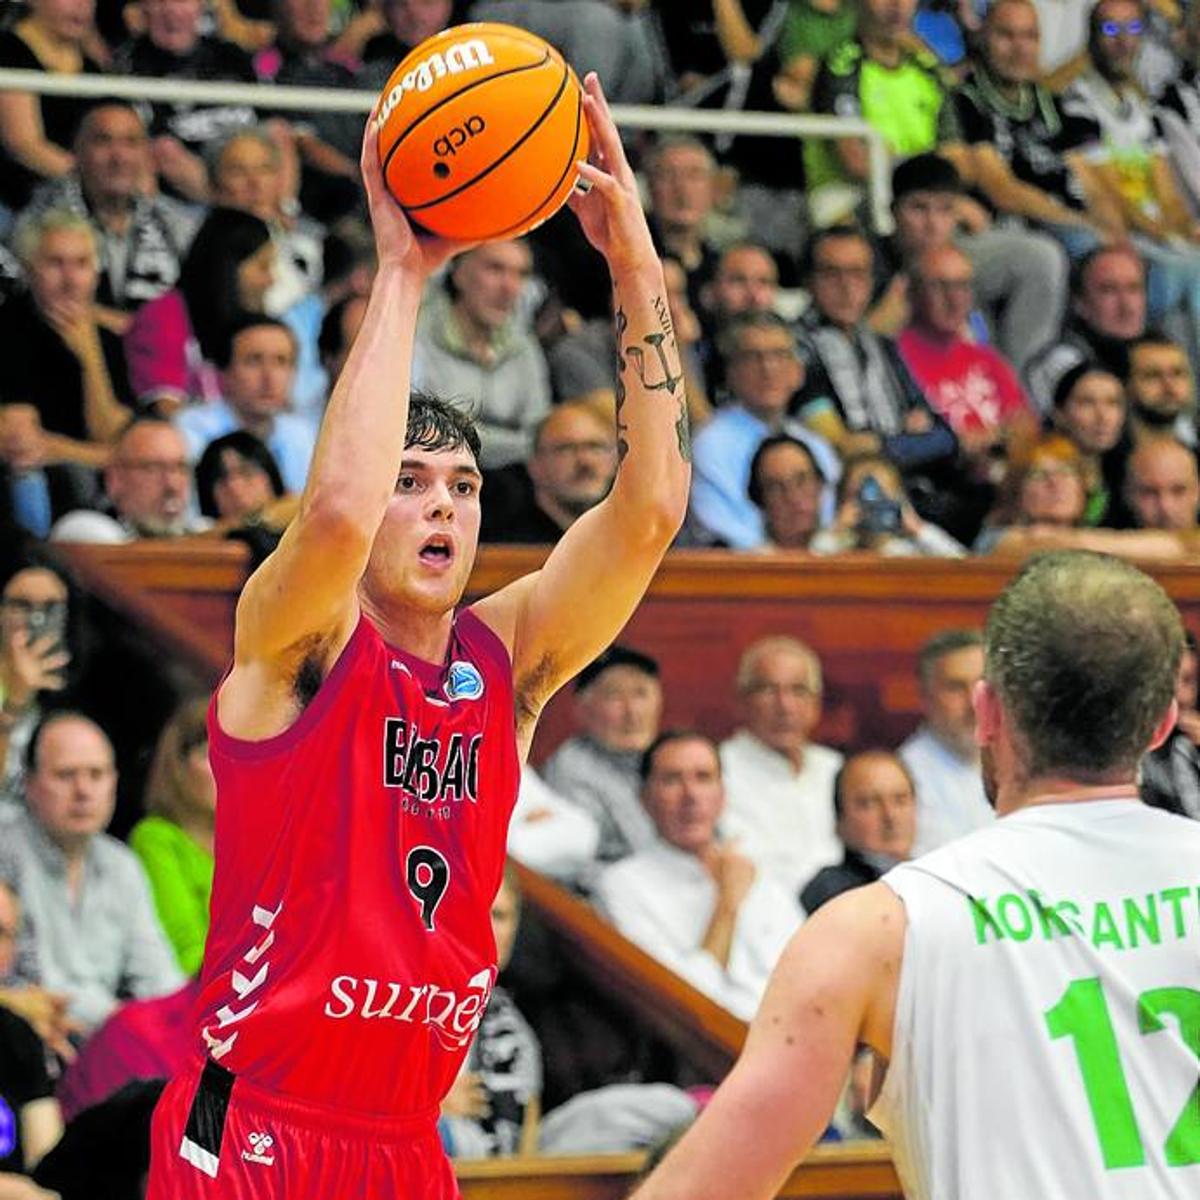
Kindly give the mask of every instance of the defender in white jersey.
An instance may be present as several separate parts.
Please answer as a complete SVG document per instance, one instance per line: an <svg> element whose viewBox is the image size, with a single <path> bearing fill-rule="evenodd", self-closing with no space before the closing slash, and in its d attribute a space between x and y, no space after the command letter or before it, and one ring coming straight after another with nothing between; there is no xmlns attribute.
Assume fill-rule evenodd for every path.
<svg viewBox="0 0 1200 1200"><path fill-rule="evenodd" d="M1137 763L1175 724L1174 684L1184 640L1178 613L1158 585L1127 564L1090 553L1056 553L1033 559L997 600L988 621L985 676L974 697L988 795L1002 819L825 906L797 933L776 971L738 1063L699 1121L636 1195L636 1200L767 1200L825 1129L858 1046L869 1045L888 1066L872 1116L887 1135L909 1200L1193 1200L1200 1195L1200 823L1144 807L1137 795Z"/></svg>

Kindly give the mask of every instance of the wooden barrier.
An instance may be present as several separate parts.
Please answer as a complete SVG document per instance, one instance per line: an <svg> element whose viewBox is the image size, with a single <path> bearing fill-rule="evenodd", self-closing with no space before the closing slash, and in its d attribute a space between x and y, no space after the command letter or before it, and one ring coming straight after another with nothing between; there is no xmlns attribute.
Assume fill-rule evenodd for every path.
<svg viewBox="0 0 1200 1200"><path fill-rule="evenodd" d="M1017 567L1006 560L882 560L859 555L817 559L793 555L765 556L709 551L671 552L621 639L653 654L661 661L668 724L695 726L720 737L737 725L737 707L731 684L739 655L749 642L768 633L789 633L811 644L821 657L826 675L825 715L816 737L849 748L898 743L919 720L914 664L918 647L933 633L951 627L981 625L992 600ZM245 549L235 544L204 541L138 544L118 547L62 547L62 552L88 586L103 593L215 679L230 652L233 611L246 568ZM541 566L546 549L486 547L480 551L468 595L484 595ZM1151 567L1193 626L1200 624L1200 570L1195 564ZM532 758L540 762L573 728L569 690L552 701L542 718Z"/></svg>
<svg viewBox="0 0 1200 1200"><path fill-rule="evenodd" d="M464 1200L621 1200L629 1194L645 1159L639 1154L570 1158L521 1158L457 1163L456 1169ZM793 1173L779 1194L779 1200L902 1200L902 1194L885 1145L875 1143L818 1146Z"/></svg>

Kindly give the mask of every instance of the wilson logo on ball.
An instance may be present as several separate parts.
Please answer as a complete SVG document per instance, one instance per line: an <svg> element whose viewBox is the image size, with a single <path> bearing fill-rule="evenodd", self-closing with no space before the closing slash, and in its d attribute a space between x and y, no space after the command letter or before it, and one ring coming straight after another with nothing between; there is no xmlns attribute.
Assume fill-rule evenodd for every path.
<svg viewBox="0 0 1200 1200"><path fill-rule="evenodd" d="M436 52L420 62L391 89L379 108L378 121L382 124L397 107L407 92L415 91L419 94L428 91L436 80L493 65L494 60L485 42L477 39L451 45L445 52Z"/></svg>
<svg viewBox="0 0 1200 1200"><path fill-rule="evenodd" d="M482 117L477 115L472 115L460 125L455 127L442 136L436 139L433 145L434 153L439 157L454 156L461 147L470 139L483 132L486 128L486 123Z"/></svg>

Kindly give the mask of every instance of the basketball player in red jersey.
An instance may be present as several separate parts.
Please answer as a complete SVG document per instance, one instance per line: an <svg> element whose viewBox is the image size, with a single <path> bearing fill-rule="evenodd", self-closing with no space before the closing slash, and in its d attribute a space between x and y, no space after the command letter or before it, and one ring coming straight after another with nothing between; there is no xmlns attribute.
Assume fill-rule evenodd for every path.
<svg viewBox="0 0 1200 1200"><path fill-rule="evenodd" d="M459 1193L436 1132L439 1103L456 1077L496 977L489 908L501 880L508 820L537 716L550 696L615 637L641 598L685 511L689 477L685 399L664 284L629 166L597 80L589 76L584 89L594 152L579 172L591 189L570 200L587 236L607 260L614 284L619 360L617 419L622 461L609 497L570 527L541 570L457 612L472 566L481 518L477 436L447 405L408 396L417 305L429 275L462 246L419 238L384 189L373 127L365 135L362 165L380 266L361 329L329 403L299 515L240 596L233 663L210 711L210 748L218 789L215 878L193 1061L165 1092L154 1122L149 1200L448 1200Z"/></svg>

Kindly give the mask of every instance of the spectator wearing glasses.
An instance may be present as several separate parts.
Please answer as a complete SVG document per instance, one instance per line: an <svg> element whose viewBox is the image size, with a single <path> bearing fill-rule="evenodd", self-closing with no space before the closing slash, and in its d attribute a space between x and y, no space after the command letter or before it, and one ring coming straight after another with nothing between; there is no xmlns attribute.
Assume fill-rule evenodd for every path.
<svg viewBox="0 0 1200 1200"><path fill-rule="evenodd" d="M65 633L68 614L68 590L65 581L49 566L25 566L13 572L0 593L0 778L0 805L14 806L20 803L25 749L41 714L43 698L61 691L66 685L66 669L71 659Z"/></svg>
<svg viewBox="0 0 1200 1200"><path fill-rule="evenodd" d="M919 254L910 269L913 321L897 338L900 352L931 404L953 429L973 479L985 483L992 478L994 465L1005 458L1007 445L1016 439L1033 435L1037 423L1012 365L992 347L976 343L967 336L967 324L973 304L974 270L969 256L951 245Z"/></svg>
<svg viewBox="0 0 1200 1200"><path fill-rule="evenodd" d="M526 465L501 469L486 478L481 541L542 544L555 542L570 525L607 495L617 471L617 447L612 421L587 403L565 403L551 410L535 431L533 452Z"/></svg>
<svg viewBox="0 0 1200 1200"><path fill-rule="evenodd" d="M183 437L170 423L158 418L144 417L132 422L117 442L112 459L104 472L104 487L107 503L106 511L75 510L57 521L51 531L50 541L121 544L143 538L177 537L204 531L209 522L192 514L192 469Z"/></svg>
<svg viewBox="0 0 1200 1200"><path fill-rule="evenodd" d="M773 313L749 311L734 319L720 332L719 347L727 366L728 398L694 440L690 522L696 540L720 541L735 549L753 549L764 545L765 536L762 515L748 494L751 462L760 443L771 434L785 432L808 447L826 479L834 482L841 472L837 456L823 438L787 416L788 407L806 375L793 334L783 320ZM826 515L832 512L832 493L823 498Z"/></svg>
<svg viewBox="0 0 1200 1200"><path fill-rule="evenodd" d="M830 801L834 778L844 759L839 752L809 740L820 718L823 684L820 660L810 648L792 637L772 636L758 640L745 649L737 669L736 686L744 725L720 746L727 801L722 828L727 837L738 839L742 852L781 882L794 897L821 867L841 862L843 850L835 829L835 815Z"/></svg>
<svg viewBox="0 0 1200 1200"><path fill-rule="evenodd" d="M1065 92L1063 104L1067 114L1090 121L1092 130L1082 150L1102 191L1111 199L1136 250L1153 269L1148 273L1148 305L1151 316L1187 345L1194 365L1200 356L1197 325L1200 320L1200 257L1197 228L1175 179L1153 110L1136 77L1147 13L1141 0L1101 0L1090 12L1088 31L1088 70Z"/></svg>
<svg viewBox="0 0 1200 1200"><path fill-rule="evenodd" d="M751 463L748 497L761 512L765 538L761 550L807 550L821 525L820 500L825 487L825 479L810 449L801 441L784 432L767 437L759 446Z"/></svg>

